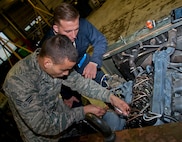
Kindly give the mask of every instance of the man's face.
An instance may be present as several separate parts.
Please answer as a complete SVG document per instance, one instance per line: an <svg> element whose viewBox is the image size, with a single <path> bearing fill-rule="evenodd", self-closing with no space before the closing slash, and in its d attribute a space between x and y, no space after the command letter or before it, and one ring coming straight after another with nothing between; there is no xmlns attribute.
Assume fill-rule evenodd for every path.
<svg viewBox="0 0 182 142"><path fill-rule="evenodd" d="M51 61L50 63L45 66L45 70L48 74L54 78L60 78L64 76L66 76L70 73L69 72L73 67L76 63L75 62L71 62L67 59L65 59L65 61L63 63L59 64L55 64Z"/></svg>
<svg viewBox="0 0 182 142"><path fill-rule="evenodd" d="M78 33L79 27L79 17L77 18L76 19L72 21L60 20L60 23L53 26L55 32L59 34L65 35L73 42L74 42Z"/></svg>

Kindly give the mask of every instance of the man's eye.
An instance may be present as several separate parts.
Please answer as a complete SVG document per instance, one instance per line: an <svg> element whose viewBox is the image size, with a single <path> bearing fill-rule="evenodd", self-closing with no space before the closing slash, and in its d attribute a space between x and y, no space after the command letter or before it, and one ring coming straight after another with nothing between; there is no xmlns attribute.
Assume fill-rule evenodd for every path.
<svg viewBox="0 0 182 142"><path fill-rule="evenodd" d="M65 31L66 33L70 33L72 31Z"/></svg>

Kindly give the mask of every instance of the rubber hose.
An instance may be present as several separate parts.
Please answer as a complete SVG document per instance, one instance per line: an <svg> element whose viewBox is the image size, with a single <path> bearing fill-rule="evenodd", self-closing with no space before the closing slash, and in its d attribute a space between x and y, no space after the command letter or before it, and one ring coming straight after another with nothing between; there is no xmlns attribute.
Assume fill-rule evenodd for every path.
<svg viewBox="0 0 182 142"><path fill-rule="evenodd" d="M91 113L87 113L89 114L86 114L85 119L88 123L103 135L104 137L105 142L114 142L116 137L115 133L113 132L112 131L110 127L108 126L106 122L95 115Z"/></svg>

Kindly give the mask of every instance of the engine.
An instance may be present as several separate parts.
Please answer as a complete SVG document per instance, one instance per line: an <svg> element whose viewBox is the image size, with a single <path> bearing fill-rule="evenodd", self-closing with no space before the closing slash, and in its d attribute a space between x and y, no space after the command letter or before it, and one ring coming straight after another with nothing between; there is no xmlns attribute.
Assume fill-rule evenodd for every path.
<svg viewBox="0 0 182 142"><path fill-rule="evenodd" d="M131 108L131 112L127 119L127 123L126 128L134 128L155 125L161 125L165 123L170 123L182 121L182 25L174 28L146 40L140 41L135 45L112 56L112 60L115 66L121 74L121 76L113 76L108 79L108 88L116 95L123 99L129 104ZM115 80L118 84L109 83L109 80Z"/></svg>

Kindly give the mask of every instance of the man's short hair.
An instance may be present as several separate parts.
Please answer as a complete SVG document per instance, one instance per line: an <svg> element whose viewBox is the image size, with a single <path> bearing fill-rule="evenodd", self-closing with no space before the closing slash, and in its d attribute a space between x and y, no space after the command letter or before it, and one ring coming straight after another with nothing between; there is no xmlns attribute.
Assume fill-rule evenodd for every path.
<svg viewBox="0 0 182 142"><path fill-rule="evenodd" d="M79 13L75 7L68 3L61 3L60 5L55 8L54 13L54 24L59 24L59 21L62 20L70 21L74 20L79 17Z"/></svg>
<svg viewBox="0 0 182 142"><path fill-rule="evenodd" d="M46 56L52 59L52 61L56 64L63 62L66 58L70 61L73 62L77 62L78 54L77 50L76 49L69 38L67 36L58 34L59 35L56 35L47 39L43 44L39 54L40 57L44 57Z"/></svg>

